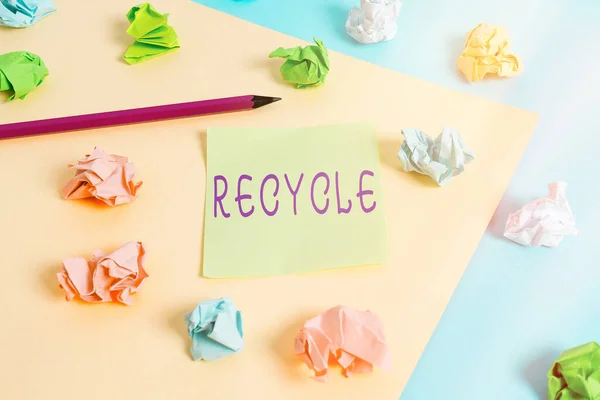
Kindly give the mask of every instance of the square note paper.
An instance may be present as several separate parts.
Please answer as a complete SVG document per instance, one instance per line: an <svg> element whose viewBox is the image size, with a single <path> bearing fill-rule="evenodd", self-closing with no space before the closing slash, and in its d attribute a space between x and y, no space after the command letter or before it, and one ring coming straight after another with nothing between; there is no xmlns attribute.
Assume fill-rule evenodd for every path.
<svg viewBox="0 0 600 400"><path fill-rule="evenodd" d="M203 276L218 278L279 275L301 273L335 268L384 263L386 253L386 233L377 142L374 125L367 123L291 129L209 129L207 136L207 174Z"/></svg>

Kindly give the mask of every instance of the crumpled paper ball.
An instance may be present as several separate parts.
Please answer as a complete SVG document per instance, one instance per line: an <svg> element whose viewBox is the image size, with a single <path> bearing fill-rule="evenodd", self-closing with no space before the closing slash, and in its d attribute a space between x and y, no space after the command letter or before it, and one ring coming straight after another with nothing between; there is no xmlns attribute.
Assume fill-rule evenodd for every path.
<svg viewBox="0 0 600 400"><path fill-rule="evenodd" d="M459 134L455 129L448 127L444 127L441 134L434 140L419 130L415 129L403 129L402 132L406 139L401 146L398 156L401 162L404 171L409 172L414 171L421 174L430 176L438 185L443 186L449 183L453 177L458 175L464 171L464 166L475 158L475 154L466 146Z"/></svg>
<svg viewBox="0 0 600 400"><path fill-rule="evenodd" d="M330 68L329 56L326 48L322 41L314 37L315 45L310 45L303 48L299 46L293 48L285 49L280 47L270 54L269 58L277 57L286 59L280 70L284 80L290 83L296 84L298 89L323 84Z"/></svg>
<svg viewBox="0 0 600 400"><path fill-rule="evenodd" d="M516 75L523 71L522 65L519 59L516 55L509 53L509 40L508 35L504 27L496 25L483 24L480 24L468 34L464 49L461 55L458 59L458 68L469 81L474 82L480 81L488 74L495 74L501 77L508 77Z"/></svg>
<svg viewBox="0 0 600 400"><path fill-rule="evenodd" d="M181 47L178 40L178 36L173 27L168 24L168 20L169 14L162 14L147 2L130 9L126 16L131 25L126 32L136 40L127 50L123 57L128 64L135 64L152 59L159 56L176 50Z"/></svg>
<svg viewBox="0 0 600 400"><path fill-rule="evenodd" d="M52 0L0 0L0 25L16 28L24 28L32 25L41 19L56 11L56 7Z"/></svg>
<svg viewBox="0 0 600 400"><path fill-rule="evenodd" d="M347 33L357 41L366 44L392 40L396 35L398 30L397 21L403 3L399 0L361 0L361 4L360 8L355 7L351 9L345 26Z"/></svg>
<svg viewBox="0 0 600 400"><path fill-rule="evenodd" d="M132 305L131 295L140 289L145 279L149 277L143 267L146 252L141 242L130 242L108 255L100 250L95 251L92 258L88 261L81 257L63 259L63 270L57 274L60 287L64 290L67 302L79 297L83 301L94 303L103 302L118 302L128 305Z"/></svg>
<svg viewBox="0 0 600 400"><path fill-rule="evenodd" d="M309 320L299 330L295 339L295 352L315 374L314 379L320 382L327 382L328 362L334 360L342 367L344 376L349 377L352 373L371 372L374 365L389 371L391 367L391 356L386 343L382 322L378 316L370 311L359 311L343 306L338 306L328 310Z"/></svg>
<svg viewBox="0 0 600 400"><path fill-rule="evenodd" d="M48 75L48 69L39 56L35 54L23 51L17 51L0 55L0 91L12 91L13 93L6 101L10 101L16 98L25 99L26 96L43 82Z"/></svg>
<svg viewBox="0 0 600 400"><path fill-rule="evenodd" d="M577 236L579 232L575 227L575 219L566 197L566 182L555 182L548 185L549 192L548 196L537 199L525 205L515 212L510 214L505 226L504 237L524 246L536 246L557 247L565 236Z"/></svg>
<svg viewBox="0 0 600 400"><path fill-rule="evenodd" d="M569 349L563 352L555 362L548 372L548 400L595 400L600 399L600 347L595 341Z"/></svg>
<svg viewBox="0 0 600 400"><path fill-rule="evenodd" d="M188 334L192 341L190 352L194 360L202 359L208 361L216 360L231 355L240 351L244 348L245 344L243 338L242 318L241 313L237 309L231 298L227 297L201 302L196 306L194 310L186 314L184 318L188 328Z"/></svg>
<svg viewBox="0 0 600 400"><path fill-rule="evenodd" d="M133 179L135 175L135 168L133 164L128 162L128 158L117 155L109 155L97 146L91 154L78 161L76 165L68 165L76 170L75 175L63 188L62 192L64 199L83 199L93 197L102 201L111 207L132 202L137 198L138 189L142 186L142 182L134 183Z"/></svg>

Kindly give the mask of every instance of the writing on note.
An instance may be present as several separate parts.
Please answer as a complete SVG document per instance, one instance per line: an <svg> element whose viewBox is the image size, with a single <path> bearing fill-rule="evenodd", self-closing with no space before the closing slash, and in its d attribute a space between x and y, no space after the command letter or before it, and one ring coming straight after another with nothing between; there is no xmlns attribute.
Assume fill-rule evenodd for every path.
<svg viewBox="0 0 600 400"><path fill-rule="evenodd" d="M276 216L278 212L284 213L288 212L298 216L299 207L303 212L315 212L320 215L330 212L341 214L347 214L351 212L354 204L352 198L341 198L340 191L339 170L330 175L326 172L319 172L308 178L305 184L307 195L299 196L300 189L305 179L305 174L301 173L293 179L285 172L281 178L276 174L269 174L258 180L247 174L242 174L234 181L237 186L230 189L231 182L223 175L215 175L213 179L214 186L213 191L213 214L214 218L220 217L229 218L232 212L237 212L244 218L251 217L256 211L261 212L268 216ZM377 206L376 200L368 200L368 197L373 197L374 191L366 188L365 178L374 177L374 171L364 170L359 173L356 186L357 190L354 201L360 212L369 213L375 210ZM226 196L233 196L237 207L230 212L226 211L223 204ZM292 207L286 210L280 210L280 198L286 196L291 197ZM258 192L258 200L250 192L247 186L253 186ZM333 209L330 211L330 203Z"/></svg>

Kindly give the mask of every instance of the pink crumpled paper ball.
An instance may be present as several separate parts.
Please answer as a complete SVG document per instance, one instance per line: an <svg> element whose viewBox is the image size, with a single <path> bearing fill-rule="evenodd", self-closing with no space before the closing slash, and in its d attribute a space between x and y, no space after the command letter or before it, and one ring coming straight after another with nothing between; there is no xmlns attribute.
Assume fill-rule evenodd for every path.
<svg viewBox="0 0 600 400"><path fill-rule="evenodd" d="M558 181L548 184L549 194L526 204L516 211L510 214L505 226L504 237L524 246L544 246L553 248L558 246L566 236L578 236L579 232L575 225L575 219L566 197L566 191L567 183Z"/></svg>
<svg viewBox="0 0 600 400"><path fill-rule="evenodd" d="M63 270L57 274L60 287L64 290L67 302L79 297L83 301L94 303L115 301L128 305L132 304L131 294L136 293L142 285L145 279L149 277L143 267L146 252L141 242L128 242L119 249L108 255L98 249L90 260L86 261L83 257L73 258L67 258L63 260Z"/></svg>
<svg viewBox="0 0 600 400"><path fill-rule="evenodd" d="M81 199L95 197L110 206L114 206L133 202L137 197L138 190L143 182L134 183L133 179L135 175L135 167L127 158L117 155L109 155L97 146L91 154L78 161L76 165L68 165L76 170L75 175L64 187L62 191L64 199Z"/></svg>
<svg viewBox="0 0 600 400"><path fill-rule="evenodd" d="M389 371L391 367L391 356L386 343L382 322L378 316L370 311L359 311L341 305L328 310L309 320L299 330L295 339L295 352L315 374L314 379L320 382L326 382L329 361L336 361L342 368L344 376L348 377L355 372L371 372L374 365Z"/></svg>

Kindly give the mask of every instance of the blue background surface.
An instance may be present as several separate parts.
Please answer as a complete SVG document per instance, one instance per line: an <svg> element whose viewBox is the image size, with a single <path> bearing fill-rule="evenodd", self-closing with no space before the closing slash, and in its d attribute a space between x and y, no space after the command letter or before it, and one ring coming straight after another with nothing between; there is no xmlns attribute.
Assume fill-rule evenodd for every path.
<svg viewBox="0 0 600 400"><path fill-rule="evenodd" d="M596 231L600 224L600 188L596 179L600 142L600 0L406 0L400 16L398 36L390 42L362 46L347 35L344 26L348 11L360 0L257 0L249 3L230 0L195 0L200 3L281 32L309 41L315 36L324 41L327 48L441 85L538 112L541 118L528 148L495 215L400 400L524 399L546 399L546 374L553 361L564 349L600 338L600 256L600 241ZM568 183L567 196L574 211L581 236L567 238L557 249L523 248L501 237L507 214L526 202L546 194L548 182L563 180ZM522 58L525 68L523 75L508 79L493 79L474 84L467 83L456 70L456 59L462 50L466 33L481 22L504 25L513 41L513 51Z"/></svg>

